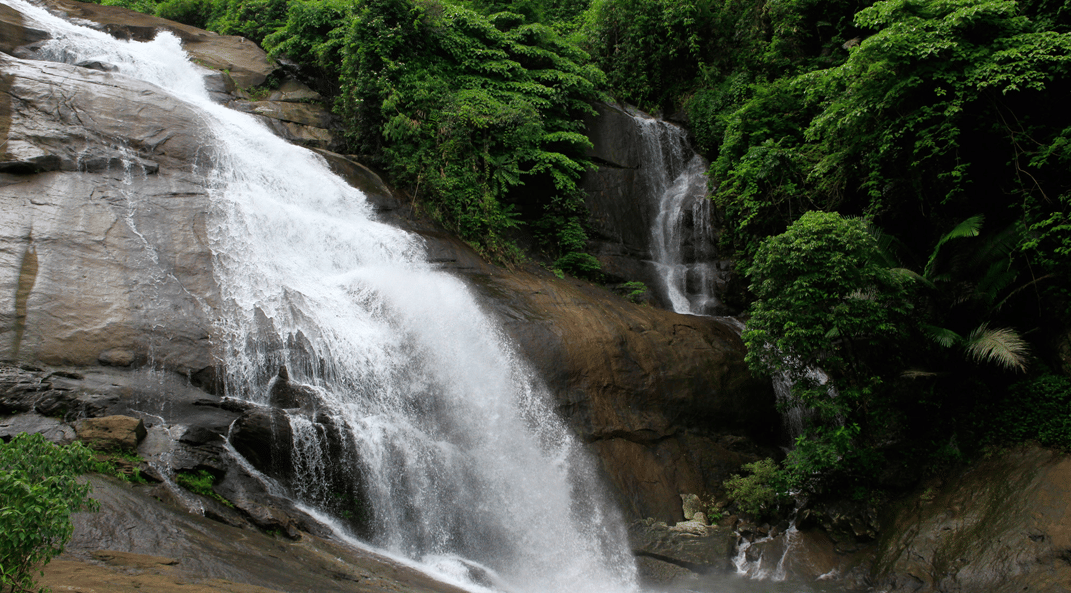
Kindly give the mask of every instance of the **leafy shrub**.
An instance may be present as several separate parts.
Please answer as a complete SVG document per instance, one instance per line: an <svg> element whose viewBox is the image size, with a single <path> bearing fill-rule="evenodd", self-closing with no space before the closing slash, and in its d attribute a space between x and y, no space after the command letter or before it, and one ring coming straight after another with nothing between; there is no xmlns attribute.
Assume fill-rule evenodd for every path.
<svg viewBox="0 0 1071 593"><path fill-rule="evenodd" d="M704 60L711 52L708 45L716 37L708 33L715 26L711 9L715 2L707 0L600 0L593 3L591 21L586 32L599 65L609 76L609 83L618 98L651 110L672 107L694 82Z"/></svg>
<svg viewBox="0 0 1071 593"><path fill-rule="evenodd" d="M135 453L119 451L112 451L108 452L96 452L97 467L93 471L115 477L130 483L147 483L146 478L141 474L140 465L145 461L142 457Z"/></svg>
<svg viewBox="0 0 1071 593"><path fill-rule="evenodd" d="M212 0L166 0L157 6L155 13L159 17L175 21L198 28L206 28L213 14L213 5Z"/></svg>
<svg viewBox="0 0 1071 593"><path fill-rule="evenodd" d="M777 512L777 508L787 500L787 485L784 474L775 461L766 459L743 465L742 469L751 473L745 477L735 474L724 482L727 496L736 503L741 510L757 520L773 516Z"/></svg>
<svg viewBox="0 0 1071 593"><path fill-rule="evenodd" d="M76 477L99 467L90 450L78 442L66 447L56 446L39 434L23 434L15 436L9 443L0 444L0 553L0 590L6 587L19 592L36 590L34 574L61 552L73 533L70 517L72 512L98 509L98 503L90 498L91 485L77 482Z"/></svg>
<svg viewBox="0 0 1071 593"><path fill-rule="evenodd" d="M296 2L289 0L205 0L213 4L212 17L205 28L224 35L242 35L260 44L267 36L282 26L286 22L288 11Z"/></svg>
<svg viewBox="0 0 1071 593"><path fill-rule="evenodd" d="M990 428L989 442L1010 444L1033 440L1045 445L1071 450L1071 382L1066 377L1050 374L1046 374L1014 384L997 411L989 417L986 423Z"/></svg>
<svg viewBox="0 0 1071 593"><path fill-rule="evenodd" d="M618 290L628 301L639 304L648 293L648 288L643 282L637 281L629 281L618 286Z"/></svg>
<svg viewBox="0 0 1071 593"><path fill-rule="evenodd" d="M345 23L352 10L352 3L345 0L294 0L286 13L285 24L264 39L264 45L272 57L285 56L290 59L316 68L332 80L338 79L343 58L341 53L346 32Z"/></svg>
<svg viewBox="0 0 1071 593"><path fill-rule="evenodd" d="M830 405L826 417L848 412L880 378L886 366L894 362L898 344L911 324L908 281L883 267L879 246L863 220L843 218L838 214L812 211L803 215L782 234L762 242L747 273L755 297L747 330L742 334L748 347L747 361L753 370L766 373L785 372L793 382L793 392L808 406ZM829 383L812 369L820 367L828 374Z"/></svg>

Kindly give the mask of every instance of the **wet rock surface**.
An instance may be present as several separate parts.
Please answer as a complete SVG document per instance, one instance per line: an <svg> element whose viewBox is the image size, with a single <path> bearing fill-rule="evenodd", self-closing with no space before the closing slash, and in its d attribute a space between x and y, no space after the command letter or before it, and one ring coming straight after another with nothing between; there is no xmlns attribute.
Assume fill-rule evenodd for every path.
<svg viewBox="0 0 1071 593"><path fill-rule="evenodd" d="M118 7L79 2L75 0L48 0L45 4L50 10L78 19L117 38L144 41L152 40L160 31L168 31L180 39L184 48L196 62L214 70L225 71L239 88L246 88L264 84L278 68L268 60L266 53L254 43L238 36L224 36L172 21Z"/></svg>
<svg viewBox="0 0 1071 593"><path fill-rule="evenodd" d="M664 274L654 264L660 247L654 244L653 229L661 214L664 187L654 178L660 174L668 175L670 185L685 179L691 152L685 143L683 130L641 114L633 108L621 104L595 103L596 113L585 118L585 129L593 145L587 152L596 167L583 173L581 184L584 190L590 230L589 249L599 260L604 275L612 282L641 282L651 289L643 298L648 302L669 309L674 308L665 295ZM691 311L709 315L732 315L739 311L736 304L722 296L739 288L731 261L719 251L722 223L722 212L707 202L706 177L692 178L693 186L672 209L679 217L669 217L664 230L675 229L676 263L686 265L679 288L691 301ZM655 125L646 130L642 120ZM663 166L674 171L659 171Z"/></svg>
<svg viewBox="0 0 1071 593"><path fill-rule="evenodd" d="M202 126L192 112L150 85L128 81L117 85L109 73L66 65L16 59L0 54L0 65L12 100L4 154L0 154L0 199L4 212L0 243L4 273L0 274L0 357L67 365L115 364L119 366L146 362L150 351L155 362L183 373L196 372L214 363L208 340L210 323L207 312L218 298L204 222L208 206L202 178L192 173L200 162ZM151 253L144 248L147 237L160 247ZM135 214L131 214L133 200L141 203Z"/></svg>
<svg viewBox="0 0 1071 593"><path fill-rule="evenodd" d="M735 549L736 536L729 528L705 525L697 522L682 522L671 526L663 522L648 519L629 524L629 541L636 556L653 559L663 563L668 563L694 573L728 572L734 569L731 559ZM647 579L661 583L657 574L644 574ZM679 571L671 571L676 578Z"/></svg>
<svg viewBox="0 0 1071 593"><path fill-rule="evenodd" d="M101 591L127 591L137 589L160 591L194 591L347 591L367 593L407 592L412 593L460 593L458 590L385 558L309 533L298 533L297 539L286 539L227 525L153 499L148 486L129 486L108 478L90 477L94 498L101 502L101 511L74 515L75 531L63 557L47 567L43 583L58 591L70 586L87 586L91 579L100 579Z"/></svg>
<svg viewBox="0 0 1071 593"><path fill-rule="evenodd" d="M1025 446L981 462L944 480L935 480L893 509L879 542L877 555L870 577L873 583L888 592L994 592L1032 591L1059 592L1071 591L1071 458L1035 447Z"/></svg>

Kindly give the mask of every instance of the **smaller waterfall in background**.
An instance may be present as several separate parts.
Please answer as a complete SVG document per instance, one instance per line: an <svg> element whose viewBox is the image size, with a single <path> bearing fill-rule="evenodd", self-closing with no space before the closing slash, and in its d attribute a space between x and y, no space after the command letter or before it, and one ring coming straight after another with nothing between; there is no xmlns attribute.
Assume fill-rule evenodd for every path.
<svg viewBox="0 0 1071 593"><path fill-rule="evenodd" d="M717 235L714 223L715 214L712 202L707 197L707 162L690 148L685 130L678 126L649 116L634 114L633 118L641 130L643 159L640 169L650 188L651 199L658 207L651 231L651 253L664 297L675 312L706 315L718 314L721 304L716 295L729 265L717 259Z"/></svg>

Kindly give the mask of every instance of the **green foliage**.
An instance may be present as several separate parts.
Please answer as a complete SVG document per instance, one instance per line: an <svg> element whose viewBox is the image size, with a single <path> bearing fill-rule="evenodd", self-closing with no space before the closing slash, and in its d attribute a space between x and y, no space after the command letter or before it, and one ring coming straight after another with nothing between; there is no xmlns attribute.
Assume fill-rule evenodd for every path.
<svg viewBox="0 0 1071 593"><path fill-rule="evenodd" d="M779 507L788 501L785 475L775 461L770 458L743 465L742 469L751 473L745 476L734 474L724 482L727 496L736 503L741 510L756 520L773 517L777 512Z"/></svg>
<svg viewBox="0 0 1071 593"><path fill-rule="evenodd" d="M217 501L229 507L233 507L233 504L214 490L214 486L217 479L215 475L203 469L195 471L182 471L175 474L175 479L178 484L191 492Z"/></svg>
<svg viewBox="0 0 1071 593"><path fill-rule="evenodd" d="M709 496L702 499L703 509L708 522L711 525L718 525L725 517L725 512L723 508L717 506L717 502L713 497Z"/></svg>
<svg viewBox="0 0 1071 593"><path fill-rule="evenodd" d="M362 152L374 155L396 180L423 197L433 215L489 255L501 257L511 252L508 234L526 220L539 223L546 249L557 258L554 266L588 276L598 271L597 261L586 253L586 235L581 223L584 201L576 180L588 165L583 152L591 145L583 134L582 115L592 112L588 102L596 97L602 73L586 63L588 56L543 24L526 22L526 16L506 11L485 16L468 8L435 2L415 3L405 0L368 0L355 6L346 31L339 109ZM514 204L527 182L539 186L541 195L522 213Z"/></svg>
<svg viewBox="0 0 1071 593"><path fill-rule="evenodd" d="M647 286L642 282L636 281L629 281L618 286L617 289L625 298L634 303L640 304L648 294L649 290Z"/></svg>
<svg viewBox="0 0 1071 593"><path fill-rule="evenodd" d="M205 28L213 15L213 5L211 0L166 0L158 5L155 10L155 15L164 18L200 28Z"/></svg>
<svg viewBox="0 0 1071 593"><path fill-rule="evenodd" d="M810 493L826 492L831 488L836 488L842 496L848 491L865 492L878 474L886 465L883 453L871 444L859 423L850 421L842 423L832 422L813 426L797 438L794 448L783 463L784 479L791 490Z"/></svg>
<svg viewBox="0 0 1071 593"><path fill-rule="evenodd" d="M334 80L338 80L343 59L342 52L346 30L346 21L352 10L353 2L349 0L292 0L286 15L285 24L264 38L264 46L272 57L284 56L299 63L308 65L319 70L322 76Z"/></svg>
<svg viewBox="0 0 1071 593"><path fill-rule="evenodd" d="M990 327L990 320L1018 290L1013 286L1019 275L1014 259L1016 250L1022 236L1019 224L1014 224L999 232L982 237L984 216L978 215L964 220L938 240L921 274L898 268L893 270L919 283L929 300L929 311L935 322L944 321L945 327L922 323L923 332L944 348L961 347L967 357L978 363L994 364L1007 370L1026 371L1029 347L1018 331L1008 327Z"/></svg>
<svg viewBox="0 0 1071 593"><path fill-rule="evenodd" d="M282 26L296 3L289 0L206 0L213 4L212 18L207 22L205 28L226 35L240 35L260 43L270 34Z"/></svg>
<svg viewBox="0 0 1071 593"><path fill-rule="evenodd" d="M106 453L97 452L96 457L97 465L92 471L118 478L128 483L146 483L147 481L142 475L139 467L145 460L136 453L117 451L111 451Z"/></svg>
<svg viewBox="0 0 1071 593"><path fill-rule="evenodd" d="M803 215L782 234L762 242L747 273L756 299L751 308L751 318L743 336L748 348L747 362L754 370L767 373L784 372L795 383L794 391L810 406L832 406L829 411L835 415L846 411L875 385L904 335L912 305L907 298L908 283L882 266L877 244L863 220L844 218L837 214L812 211ZM833 383L824 384L811 369L821 366ZM834 397L833 386L840 392Z"/></svg>
<svg viewBox="0 0 1071 593"><path fill-rule="evenodd" d="M1036 441L1043 445L1062 448L1071 452L1071 382L1066 377L1050 374L1043 374L1022 381L1013 385L1004 399L985 413L985 441L992 444L1013 444L1028 441Z"/></svg>
<svg viewBox="0 0 1071 593"><path fill-rule="evenodd" d="M672 105L688 88L699 74L705 56L709 53L708 42L712 37L705 33L715 26L711 9L714 3L705 0L595 0L586 34L595 51L599 64L609 75L609 84L619 98L649 109Z"/></svg>
<svg viewBox="0 0 1071 593"><path fill-rule="evenodd" d="M85 510L96 510L98 504L89 497L91 489L89 484L77 482L76 477L97 467L91 451L78 442L62 448L49 442L40 435L23 433L15 436L10 442L0 444L0 535L0 591L7 587L11 592L36 591L34 574L61 552L73 533L70 513Z"/></svg>
<svg viewBox="0 0 1071 593"><path fill-rule="evenodd" d="M259 43L267 35L283 24L289 4L288 0L101 0L99 4L125 7L134 10L172 20L195 27L207 29L225 35L242 35Z"/></svg>
<svg viewBox="0 0 1071 593"><path fill-rule="evenodd" d="M840 62L848 53L841 47L851 26L851 15L860 7L857 1L784 0L774 3L740 0L596 0L590 8L582 32L599 65L606 71L611 88L617 97L645 108L672 111L686 107L692 122L697 123L700 146L712 147L717 143L706 131L749 96L752 84Z"/></svg>

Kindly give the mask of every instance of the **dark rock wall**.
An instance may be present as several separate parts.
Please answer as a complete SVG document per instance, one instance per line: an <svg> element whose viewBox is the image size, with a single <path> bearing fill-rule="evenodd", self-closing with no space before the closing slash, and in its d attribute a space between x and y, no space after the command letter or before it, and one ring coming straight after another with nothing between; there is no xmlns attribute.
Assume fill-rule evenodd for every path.
<svg viewBox="0 0 1071 593"><path fill-rule="evenodd" d="M618 281L639 280L651 287L658 286L658 281L649 265L644 263L652 258L650 244L651 228L658 211L657 206L650 198L650 187L639 171L643 156L640 148L642 140L640 130L627 112L616 105L601 103L595 105L599 114L585 118L586 129L593 146L588 155L598 167L584 174L581 184L585 192L591 230L592 250L608 277Z"/></svg>

